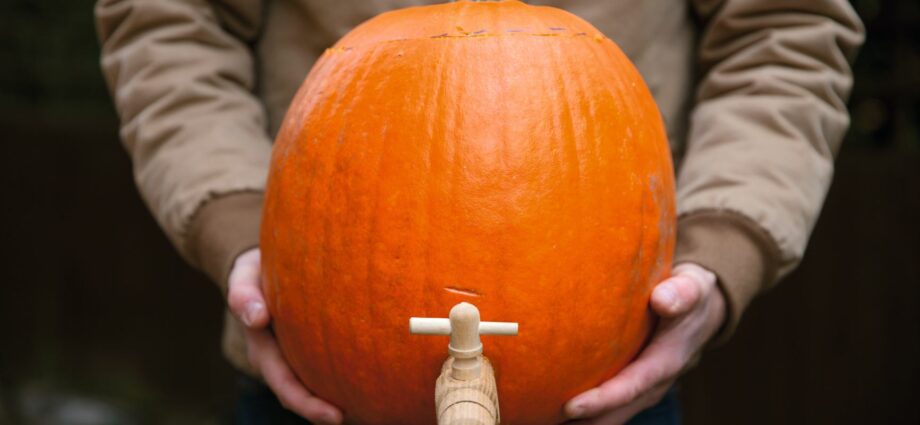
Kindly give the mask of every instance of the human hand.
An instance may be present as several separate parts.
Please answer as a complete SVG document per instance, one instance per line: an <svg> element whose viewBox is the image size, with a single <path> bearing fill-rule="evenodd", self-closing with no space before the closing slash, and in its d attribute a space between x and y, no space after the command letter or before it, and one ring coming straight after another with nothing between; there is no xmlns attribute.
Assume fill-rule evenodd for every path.
<svg viewBox="0 0 920 425"><path fill-rule="evenodd" d="M650 303L653 310L661 319L649 344L635 360L614 377L595 388L578 395L567 403L565 410L569 418L580 419L576 424L615 425L624 423L643 410L659 402L681 374L696 363L704 346L721 327L725 314L725 299L716 285L716 275L694 263L683 263L673 269L672 276L656 286L652 293Z"/></svg>
<svg viewBox="0 0 920 425"><path fill-rule="evenodd" d="M271 319L265 303L261 285L260 250L256 248L242 253L235 261L228 279L228 302L231 312L245 325L245 335L249 361L260 374L285 408L315 423L326 424L338 424L342 422L342 414L336 407L312 395L302 384L294 374L283 357L274 336L268 326Z"/></svg>

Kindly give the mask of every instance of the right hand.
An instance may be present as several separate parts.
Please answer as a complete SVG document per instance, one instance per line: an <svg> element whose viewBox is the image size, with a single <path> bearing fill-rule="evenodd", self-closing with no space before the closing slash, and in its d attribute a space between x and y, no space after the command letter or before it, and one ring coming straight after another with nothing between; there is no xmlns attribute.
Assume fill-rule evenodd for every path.
<svg viewBox="0 0 920 425"><path fill-rule="evenodd" d="M261 285L260 250L255 248L241 254L235 261L228 279L228 302L231 312L245 325L245 336L249 361L277 397L283 407L315 423L324 424L340 424L342 420L342 412L334 406L312 395L296 377L283 357L275 338L268 326L271 319L265 303Z"/></svg>

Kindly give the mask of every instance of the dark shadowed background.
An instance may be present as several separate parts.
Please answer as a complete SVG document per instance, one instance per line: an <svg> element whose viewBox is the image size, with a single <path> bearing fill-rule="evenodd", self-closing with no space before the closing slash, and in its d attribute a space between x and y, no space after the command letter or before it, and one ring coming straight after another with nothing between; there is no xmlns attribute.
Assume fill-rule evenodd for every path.
<svg viewBox="0 0 920 425"><path fill-rule="evenodd" d="M228 416L234 399L234 372L218 352L222 302L215 286L180 260L147 212L132 183L129 159L118 142L117 121L98 69L98 48L92 24L92 0L4 0L0 6L0 222L0 330L0 424L216 424ZM732 342L708 353L700 366L682 381L687 424L920 423L920 89L920 1L853 0L870 33L856 65L857 82L851 102L854 124L839 156L836 179L802 267L776 289L754 303Z"/></svg>

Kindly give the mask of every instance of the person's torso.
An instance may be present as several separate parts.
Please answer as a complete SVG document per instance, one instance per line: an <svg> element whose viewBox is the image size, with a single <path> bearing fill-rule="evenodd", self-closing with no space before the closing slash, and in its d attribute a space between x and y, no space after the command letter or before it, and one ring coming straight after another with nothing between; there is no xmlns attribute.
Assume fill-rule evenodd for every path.
<svg viewBox="0 0 920 425"><path fill-rule="evenodd" d="M695 29L685 1L681 0L536 0L526 2L535 5L548 5L563 8L585 19L618 44L641 72L658 104L666 123L669 139L675 154L681 152L687 119L687 110L693 82L693 52ZM292 98L316 60L329 47L358 24L380 13L394 9L444 2L433 0L267 0L261 35L256 46L258 60L259 94L265 103L269 120L269 130L272 135L276 133Z"/></svg>

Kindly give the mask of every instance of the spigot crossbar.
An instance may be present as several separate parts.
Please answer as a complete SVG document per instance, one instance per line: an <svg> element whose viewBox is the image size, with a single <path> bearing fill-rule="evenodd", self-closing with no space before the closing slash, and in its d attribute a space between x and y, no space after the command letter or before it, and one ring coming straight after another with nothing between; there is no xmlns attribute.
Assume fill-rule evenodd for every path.
<svg viewBox="0 0 920 425"><path fill-rule="evenodd" d="M414 317L410 319L410 331L412 334L425 335L451 335L451 330L450 319L444 318L424 318ZM479 335L492 335L513 336L518 334L518 323L508 322L479 322Z"/></svg>

